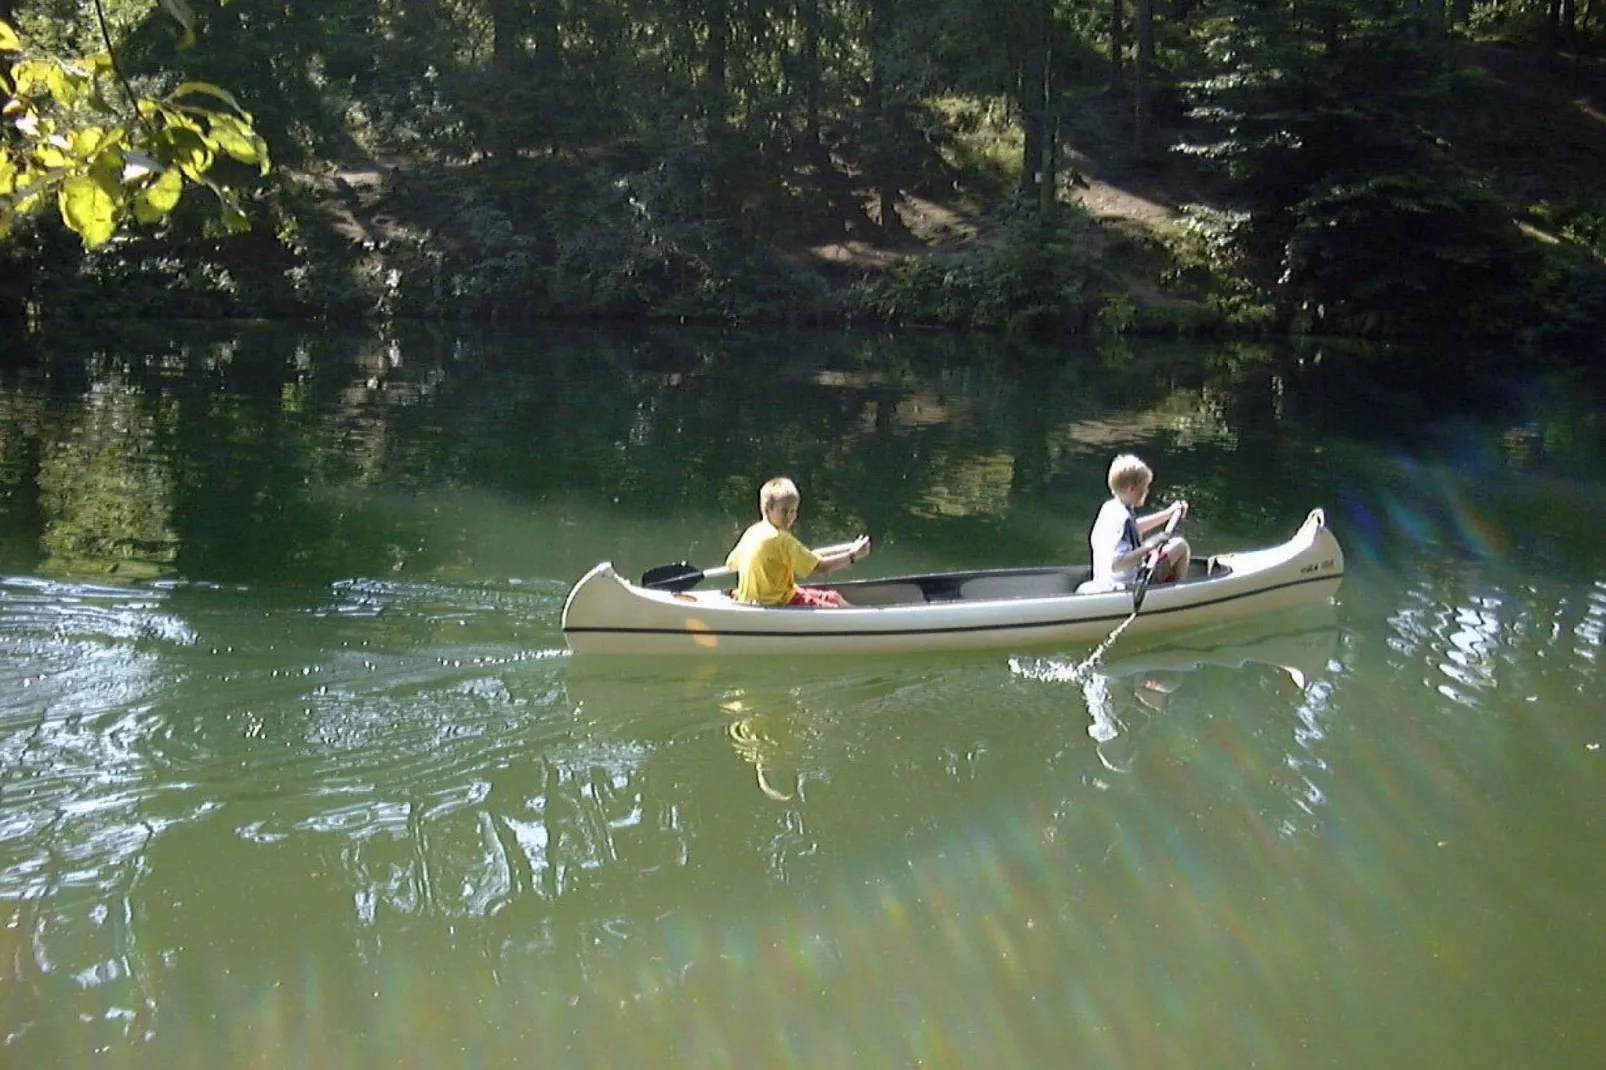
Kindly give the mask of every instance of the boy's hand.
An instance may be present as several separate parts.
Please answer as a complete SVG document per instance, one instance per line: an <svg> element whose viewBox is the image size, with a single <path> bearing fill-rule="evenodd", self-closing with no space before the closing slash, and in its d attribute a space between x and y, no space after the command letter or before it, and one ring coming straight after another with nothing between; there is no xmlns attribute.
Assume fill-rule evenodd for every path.
<svg viewBox="0 0 1606 1070"><path fill-rule="evenodd" d="M871 538L866 534L862 534L854 541L850 555L855 560L868 555L871 549Z"/></svg>

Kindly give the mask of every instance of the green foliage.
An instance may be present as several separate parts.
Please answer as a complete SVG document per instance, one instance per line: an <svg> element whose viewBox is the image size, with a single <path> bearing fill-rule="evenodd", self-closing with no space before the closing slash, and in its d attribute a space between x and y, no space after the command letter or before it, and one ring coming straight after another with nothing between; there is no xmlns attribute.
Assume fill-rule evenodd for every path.
<svg viewBox="0 0 1606 1070"><path fill-rule="evenodd" d="M1550 229L1563 240L1583 250L1596 259L1606 262L1606 207L1576 200L1558 203L1543 200L1530 208L1529 213L1534 220Z"/></svg>
<svg viewBox="0 0 1606 1070"><path fill-rule="evenodd" d="M1088 319L1093 263L1086 243L1087 219L1062 208L1063 217L1049 222L1032 213L1009 222L994 246L950 258L920 257L904 260L883 275L860 283L859 296L865 307L890 322L1027 331L1047 327L1079 327Z"/></svg>
<svg viewBox="0 0 1606 1070"><path fill-rule="evenodd" d="M1178 147L1234 181L1235 207L1244 218L1229 241L1247 279L1275 295L1295 327L1368 333L1483 332L1509 327L1508 310L1486 299L1515 282L1514 233L1491 193L1457 169L1445 139L1429 129L1430 117L1448 115L1476 99L1477 86L1445 47L1423 41L1405 24L1385 22L1356 25L1337 43L1307 37L1297 25L1262 16L1213 24L1210 45L1216 71L1187 86L1200 136Z"/></svg>
<svg viewBox="0 0 1606 1070"><path fill-rule="evenodd" d="M438 4L340 0L293 6L259 0L106 0L0 3L21 21L0 31L0 51L29 44L0 74L11 94L0 136L0 313L471 317L557 316L735 321L856 317L1016 331L1051 326L1124 333L1295 328L1380 333L1528 330L1542 313L1553 336L1581 336L1594 321L1602 226L1599 207L1540 205L1530 219L1563 244L1518 262L1509 218L1464 162L1451 120L1478 111L1478 85L1461 70L1455 49L1386 0L1320 0L1295 6L1216 0L1160 8L1150 123L1187 129L1180 170L1131 152L1131 101L1109 85L1109 5L973 0L751 0L740 5L687 0ZM1179 224L1108 225L1011 217L1030 131L1034 149L1056 139L1092 177L1157 203L1194 198ZM938 244L945 223L909 211L923 198L983 223L980 242L960 255ZM1533 20L1543 4L1477 8L1480 33ZM868 247L897 266L862 280L846 265ZM213 238L245 227L248 202L254 218L234 250ZM268 182L265 138L279 167Z"/></svg>
<svg viewBox="0 0 1606 1070"><path fill-rule="evenodd" d="M1544 201L1530 207L1529 219L1560 240L1539 245L1528 273L1536 312L1520 332L1525 341L1547 348L1598 350L1602 337L1606 337L1606 211L1592 201L1572 200L1559 203Z"/></svg>
<svg viewBox="0 0 1606 1070"><path fill-rule="evenodd" d="M110 51L74 58L27 53L13 28L0 21L0 51L23 55L0 75L0 90L7 96L0 133L0 239L13 231L19 222L55 204L64 223L92 250L132 224L161 224L173 214L187 187L203 187L216 197L216 224L225 232L239 232L249 227L238 195L222 176L225 159L249 165L266 175L270 166L267 145L254 129L252 118L227 90L210 83L188 80L162 93L138 93L122 75ZM172 11L188 13L179 0L169 0Z"/></svg>
<svg viewBox="0 0 1606 1070"><path fill-rule="evenodd" d="M997 195L1015 188L1019 183L1023 137L1007 101L1000 97L976 97L949 95L932 100L929 105L940 118L947 135L942 147L943 158L955 172L966 176L967 180Z"/></svg>
<svg viewBox="0 0 1606 1070"><path fill-rule="evenodd" d="M1518 278L1513 250L1514 231L1503 221L1499 205L1480 187L1432 175L1382 173L1320 189L1290 208L1295 224L1285 244L1283 289L1297 296L1312 325L1338 326L1349 332L1399 334L1432 332L1485 333L1509 328L1490 296L1512 287Z"/></svg>

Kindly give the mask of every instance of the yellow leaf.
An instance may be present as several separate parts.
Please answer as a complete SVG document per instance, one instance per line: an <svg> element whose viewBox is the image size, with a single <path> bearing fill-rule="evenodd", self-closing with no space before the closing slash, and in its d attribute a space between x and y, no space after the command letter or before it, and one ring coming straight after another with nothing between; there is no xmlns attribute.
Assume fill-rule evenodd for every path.
<svg viewBox="0 0 1606 1070"><path fill-rule="evenodd" d="M18 97L28 95L36 83L48 84L50 72L55 69L54 64L41 60L28 60L15 64L12 68L13 90Z"/></svg>
<svg viewBox="0 0 1606 1070"><path fill-rule="evenodd" d="M94 155L104 142L106 133L103 128L92 126L70 132L68 136L70 151L75 155L81 158L88 158Z"/></svg>
<svg viewBox="0 0 1606 1070"><path fill-rule="evenodd" d="M226 103L237 112L242 111L236 98L225 89L212 83L197 81L191 81L180 84L168 96L168 100L177 100L189 95L200 93L212 96Z"/></svg>
<svg viewBox="0 0 1606 1070"><path fill-rule="evenodd" d="M15 189L18 170L8 152L0 151L0 196L7 196Z"/></svg>
<svg viewBox="0 0 1606 1070"><path fill-rule="evenodd" d="M45 78L53 97L63 104L71 104L77 99L84 80L83 76L74 74L64 66L57 64L51 64Z"/></svg>
<svg viewBox="0 0 1606 1070"><path fill-rule="evenodd" d="M21 43L19 37L11 26L4 21L0 19L0 52L13 51L21 51Z"/></svg>
<svg viewBox="0 0 1606 1070"><path fill-rule="evenodd" d="M48 169L64 169L70 166L73 161L69 156L52 145L46 144L37 147L32 155L39 166Z"/></svg>
<svg viewBox="0 0 1606 1070"><path fill-rule="evenodd" d="M249 128L231 116L225 115L212 115L210 133L212 139L221 150L235 159L246 163L255 162L258 158L257 146L249 132Z"/></svg>
<svg viewBox="0 0 1606 1070"><path fill-rule="evenodd" d="M86 176L71 176L63 182L58 198L63 221L81 237L86 247L93 248L105 243L116 231L116 201L101 184Z"/></svg>
<svg viewBox="0 0 1606 1070"><path fill-rule="evenodd" d="M152 223L164 218L174 210L182 196L183 180L179 172L171 169L166 171L153 183L136 195L133 208L136 219L143 223Z"/></svg>
<svg viewBox="0 0 1606 1070"><path fill-rule="evenodd" d="M194 180L199 181L215 160L211 144L201 134L198 127L185 121L172 123L160 136L158 155L165 159L182 167Z"/></svg>

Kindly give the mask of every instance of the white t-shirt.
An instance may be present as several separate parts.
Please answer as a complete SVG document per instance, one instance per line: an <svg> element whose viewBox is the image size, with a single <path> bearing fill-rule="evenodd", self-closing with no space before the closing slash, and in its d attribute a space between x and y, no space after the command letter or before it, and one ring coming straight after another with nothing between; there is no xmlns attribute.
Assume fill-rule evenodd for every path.
<svg viewBox="0 0 1606 1070"><path fill-rule="evenodd" d="M1117 558L1136 550L1142 542L1134 513L1117 498L1112 497L1102 505L1090 532L1089 540L1093 573L1091 585L1100 589L1113 590L1128 586L1135 578L1137 565L1118 571L1114 568Z"/></svg>

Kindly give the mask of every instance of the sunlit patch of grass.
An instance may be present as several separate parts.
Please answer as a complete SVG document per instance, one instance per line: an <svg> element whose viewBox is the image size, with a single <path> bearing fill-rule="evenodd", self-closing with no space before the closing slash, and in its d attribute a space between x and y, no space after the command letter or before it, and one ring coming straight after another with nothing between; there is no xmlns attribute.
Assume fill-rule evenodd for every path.
<svg viewBox="0 0 1606 1070"><path fill-rule="evenodd" d="M1013 189L1019 182L1024 144L1024 136L1011 103L1002 97L944 96L927 100L927 106L942 119L951 136L941 149L945 161L959 173L979 179L998 190Z"/></svg>

